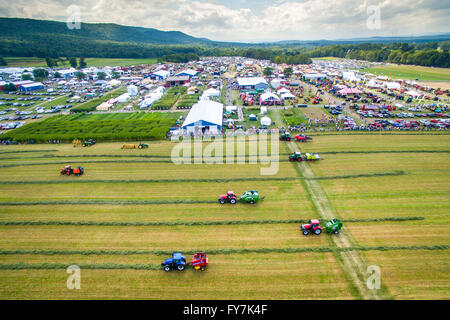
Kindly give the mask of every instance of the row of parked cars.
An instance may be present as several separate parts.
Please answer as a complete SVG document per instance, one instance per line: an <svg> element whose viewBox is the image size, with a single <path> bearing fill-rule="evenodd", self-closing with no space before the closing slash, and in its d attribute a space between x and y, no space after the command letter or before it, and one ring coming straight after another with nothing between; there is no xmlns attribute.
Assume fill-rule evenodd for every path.
<svg viewBox="0 0 450 320"><path fill-rule="evenodd" d="M408 120L410 121L402 120L377 120L372 124L369 125L369 127L381 129L381 128L394 127L394 128L407 129L425 128L436 129L445 129L450 128L450 119L441 119L425 120L423 119L418 121L414 120Z"/></svg>

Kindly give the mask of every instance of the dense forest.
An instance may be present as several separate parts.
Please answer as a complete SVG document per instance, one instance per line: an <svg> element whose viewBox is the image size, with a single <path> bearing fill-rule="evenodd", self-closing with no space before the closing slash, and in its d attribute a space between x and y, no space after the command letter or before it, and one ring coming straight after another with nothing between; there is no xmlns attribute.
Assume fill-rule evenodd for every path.
<svg viewBox="0 0 450 320"><path fill-rule="evenodd" d="M20 19L0 18L0 25L3 31L0 35L0 56L8 56L37 57L46 58L50 62L61 57L73 57L77 56L107 58L157 58L164 61L173 62L185 62L197 59L202 56L241 56L269 60L276 63L301 64L311 63L311 58L330 56L365 60L377 62L387 62L450 68L450 41L445 41L441 37L438 41L400 42L388 42L354 43L348 42L341 44L304 43L300 42L293 44L283 43L261 44L252 44L216 42L200 38L195 38L179 32L167 32L151 29L121 26L112 24L82 24L81 30L69 30L64 22L44 21L28 19Z"/></svg>

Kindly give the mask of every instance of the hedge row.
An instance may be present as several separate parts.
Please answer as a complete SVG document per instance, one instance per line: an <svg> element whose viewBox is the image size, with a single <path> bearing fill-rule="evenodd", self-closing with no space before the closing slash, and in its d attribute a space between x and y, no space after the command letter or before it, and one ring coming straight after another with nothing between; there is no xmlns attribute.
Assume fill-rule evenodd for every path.
<svg viewBox="0 0 450 320"><path fill-rule="evenodd" d="M72 226L208 226L231 225L241 225L264 224L296 224L305 223L309 220L295 219L290 219L288 220L239 220L217 221L167 221L137 222L102 221L0 221L0 226L47 226L51 225ZM355 219L344 219L341 221L347 223L358 222L387 222L410 221L424 220L426 218L419 216L413 217L389 217L377 218Z"/></svg>

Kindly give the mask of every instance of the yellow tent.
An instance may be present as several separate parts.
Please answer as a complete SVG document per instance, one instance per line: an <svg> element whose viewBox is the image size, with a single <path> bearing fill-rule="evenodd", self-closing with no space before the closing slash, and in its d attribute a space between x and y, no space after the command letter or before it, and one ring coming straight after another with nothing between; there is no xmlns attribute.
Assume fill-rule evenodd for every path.
<svg viewBox="0 0 450 320"><path fill-rule="evenodd" d="M107 103L109 102L104 102L95 108L97 109L95 110L100 111L108 111L112 108L112 104Z"/></svg>

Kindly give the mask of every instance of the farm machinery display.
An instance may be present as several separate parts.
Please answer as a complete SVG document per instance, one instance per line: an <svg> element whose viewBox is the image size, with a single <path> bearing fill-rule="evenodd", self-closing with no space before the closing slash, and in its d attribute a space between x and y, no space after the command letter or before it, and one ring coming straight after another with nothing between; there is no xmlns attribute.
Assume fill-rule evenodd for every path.
<svg viewBox="0 0 450 320"><path fill-rule="evenodd" d="M303 135L296 135L295 137L295 141L300 142L308 142L306 141L311 140L313 139L309 136Z"/></svg>
<svg viewBox="0 0 450 320"><path fill-rule="evenodd" d="M280 140L283 141L290 141L291 139L290 133L286 132L280 135Z"/></svg>
<svg viewBox="0 0 450 320"><path fill-rule="evenodd" d="M150 147L148 146L150 145L141 143L139 144L125 144L120 148L123 149L146 149Z"/></svg>
<svg viewBox="0 0 450 320"><path fill-rule="evenodd" d="M302 234L306 236L310 234L319 235L322 233L322 228L320 225L320 221L317 219L312 219L306 224L301 225L301 230ZM326 231L330 234L338 234L342 228L343 224L342 223L339 219L332 219L326 223L325 226L325 231Z"/></svg>
<svg viewBox="0 0 450 320"><path fill-rule="evenodd" d="M182 255L182 253L173 253L171 258L166 259L161 264L166 272L173 270L184 271L186 267L190 265L196 270L205 271L208 265L208 258L205 252L199 252L193 255L192 262L188 263L185 256Z"/></svg>
<svg viewBox="0 0 450 320"><path fill-rule="evenodd" d="M321 159L318 153L307 153L304 155L301 154L301 152L295 152L289 156L289 161L293 162L294 161L300 162L303 161L312 161L312 162L316 161L321 160Z"/></svg>
<svg viewBox="0 0 450 320"><path fill-rule="evenodd" d="M89 140L84 141L82 145L84 147L88 147L92 146L96 144L96 141L92 139L87 139Z"/></svg>
<svg viewBox="0 0 450 320"><path fill-rule="evenodd" d="M71 175L80 176L84 174L84 168L79 166L80 167L72 168L72 167L68 165L63 168L60 173L62 175L66 175L70 176Z"/></svg>
<svg viewBox="0 0 450 320"><path fill-rule="evenodd" d="M260 196L257 190L249 190L244 193L239 199L234 191L228 191L226 195L221 195L218 200L220 204L231 203L231 204L235 204L239 201L241 202L253 204L265 198Z"/></svg>

